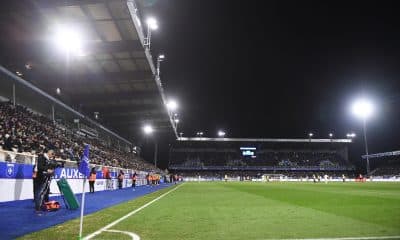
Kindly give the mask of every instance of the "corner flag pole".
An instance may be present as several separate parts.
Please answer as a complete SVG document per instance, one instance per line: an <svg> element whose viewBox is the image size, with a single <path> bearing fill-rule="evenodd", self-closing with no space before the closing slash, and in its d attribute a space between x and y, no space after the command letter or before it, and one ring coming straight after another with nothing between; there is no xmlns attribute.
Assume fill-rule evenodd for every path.
<svg viewBox="0 0 400 240"><path fill-rule="evenodd" d="M90 175L89 170L89 150L90 146L88 145L86 145L84 149L83 154L81 158L81 160L79 164L79 172L83 174L84 176L82 194L81 208L80 223L79 240L83 239L82 238L83 222L83 217L85 202L85 186L86 180L89 176Z"/></svg>
<svg viewBox="0 0 400 240"><path fill-rule="evenodd" d="M80 222L80 223L79 240L83 239L82 238L83 222L83 217L85 202L85 190L86 176L83 182L82 198L81 205Z"/></svg>

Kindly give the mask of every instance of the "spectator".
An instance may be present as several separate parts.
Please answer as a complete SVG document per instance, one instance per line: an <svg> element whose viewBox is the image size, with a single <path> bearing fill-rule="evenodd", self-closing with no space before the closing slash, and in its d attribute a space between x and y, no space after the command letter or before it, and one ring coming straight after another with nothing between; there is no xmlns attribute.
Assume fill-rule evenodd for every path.
<svg viewBox="0 0 400 240"><path fill-rule="evenodd" d="M94 167L91 170L89 178L89 183L90 193L94 193L94 186L96 178L96 171Z"/></svg>
<svg viewBox="0 0 400 240"><path fill-rule="evenodd" d="M122 189L122 185L124 177L124 173L121 169L118 176L118 188L121 189Z"/></svg>

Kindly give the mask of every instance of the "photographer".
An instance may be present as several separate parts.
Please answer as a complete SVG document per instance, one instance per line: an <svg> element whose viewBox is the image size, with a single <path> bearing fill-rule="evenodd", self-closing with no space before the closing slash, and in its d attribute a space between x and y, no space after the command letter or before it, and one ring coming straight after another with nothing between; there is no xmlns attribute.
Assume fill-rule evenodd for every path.
<svg viewBox="0 0 400 240"><path fill-rule="evenodd" d="M48 150L47 153L42 154L38 156L36 167L37 167L37 172L35 180L34 178L35 184L34 183L35 189L34 188L35 195L35 209L37 214L41 216L41 208L44 202L49 202L49 186L48 186L50 179L54 172L54 167L52 163L54 159L55 154L53 150Z"/></svg>

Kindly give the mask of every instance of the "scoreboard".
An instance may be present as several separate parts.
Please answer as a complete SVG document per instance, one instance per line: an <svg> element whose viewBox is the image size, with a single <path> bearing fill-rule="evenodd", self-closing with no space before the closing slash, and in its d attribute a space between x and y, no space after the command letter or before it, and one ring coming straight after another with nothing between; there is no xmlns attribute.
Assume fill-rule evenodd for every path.
<svg viewBox="0 0 400 240"><path fill-rule="evenodd" d="M256 147L240 147L240 150L243 157L248 158L256 158Z"/></svg>

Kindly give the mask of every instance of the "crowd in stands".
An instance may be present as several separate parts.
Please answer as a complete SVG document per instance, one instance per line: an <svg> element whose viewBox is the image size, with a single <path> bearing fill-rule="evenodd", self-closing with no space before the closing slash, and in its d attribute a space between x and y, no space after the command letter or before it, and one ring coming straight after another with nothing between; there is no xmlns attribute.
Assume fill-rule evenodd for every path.
<svg viewBox="0 0 400 240"><path fill-rule="evenodd" d="M372 174L374 175L372 176L378 176L387 177L396 176L400 177L400 166L383 166L376 169L375 170Z"/></svg>
<svg viewBox="0 0 400 240"><path fill-rule="evenodd" d="M400 155L393 155L391 156L384 156L375 158L371 158L370 161L371 175L375 177L381 177L385 178L389 177L396 176L400 178Z"/></svg>
<svg viewBox="0 0 400 240"><path fill-rule="evenodd" d="M131 152L115 147L101 139L78 133L67 126L56 123L44 116L34 113L27 108L19 105L14 106L8 102L0 102L0 149L22 153L39 154L45 149L51 149L55 150L56 158L75 160L79 159L83 150L85 144L90 144L90 162L95 164L146 171L161 171L151 164L146 162L142 159Z"/></svg>
<svg viewBox="0 0 400 240"><path fill-rule="evenodd" d="M181 151L173 152L170 161L173 166L191 167L224 166L236 167L245 166L265 166L288 167L308 167L312 166L316 167L333 168L338 168L342 166L349 166L351 165L342 158L336 151L327 151L288 150L261 150L253 157L247 157L241 156L240 150L230 149L226 149L226 151L203 151L199 150L198 152L192 151L185 152Z"/></svg>
<svg viewBox="0 0 400 240"><path fill-rule="evenodd" d="M355 179L358 175L353 172L343 171L328 172L318 171L309 172L303 171L280 171L270 172L264 171L266 172L248 171L180 171L176 173L185 178L194 178L196 179L200 177L203 179L207 179L222 180L227 176L229 178L242 180L261 179L264 174L271 174L280 175L284 178L293 179L312 179L313 175L316 176L323 176L327 175L329 178L338 179L342 179L343 175L347 178Z"/></svg>

